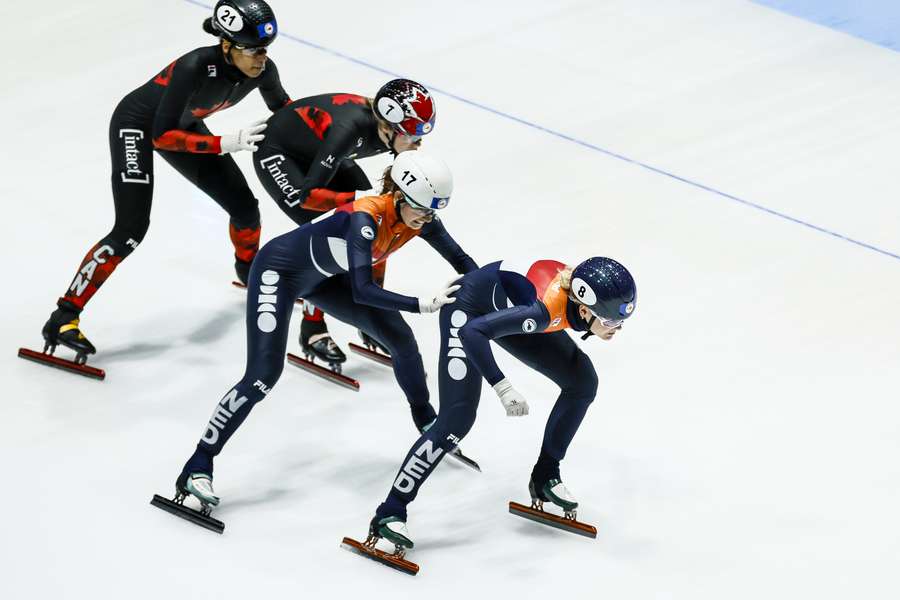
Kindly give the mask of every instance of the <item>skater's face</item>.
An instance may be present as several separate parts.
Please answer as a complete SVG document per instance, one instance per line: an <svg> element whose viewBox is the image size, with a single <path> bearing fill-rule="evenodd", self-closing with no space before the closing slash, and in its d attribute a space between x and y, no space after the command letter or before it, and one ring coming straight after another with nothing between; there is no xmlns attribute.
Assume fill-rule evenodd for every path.
<svg viewBox="0 0 900 600"><path fill-rule="evenodd" d="M610 340L622 327L622 321L609 321L596 317L590 327L590 331L596 336L604 340ZM579 314L585 321L590 322L593 315L585 305L579 305Z"/></svg>
<svg viewBox="0 0 900 600"><path fill-rule="evenodd" d="M240 70L246 76L252 78L258 77L264 72L267 60L267 51L265 47L257 48L246 48L223 41L223 50L229 57L234 66Z"/></svg>
<svg viewBox="0 0 900 600"><path fill-rule="evenodd" d="M412 206L407 202L399 202L405 199L403 193L399 191L395 193L395 201L399 203L401 219L406 226L416 230L420 229L426 224L432 221L434 213L430 210L416 208Z"/></svg>

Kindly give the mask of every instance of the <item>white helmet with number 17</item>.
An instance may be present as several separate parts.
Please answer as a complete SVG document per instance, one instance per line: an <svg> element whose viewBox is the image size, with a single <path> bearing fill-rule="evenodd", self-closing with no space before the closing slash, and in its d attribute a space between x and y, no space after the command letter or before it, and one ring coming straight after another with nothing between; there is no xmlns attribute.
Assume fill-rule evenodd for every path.
<svg viewBox="0 0 900 600"><path fill-rule="evenodd" d="M445 208L449 203L453 187L452 175L448 166L442 160L421 151L406 151L397 155L391 168L390 176L404 194L410 205L417 209L433 211Z"/></svg>

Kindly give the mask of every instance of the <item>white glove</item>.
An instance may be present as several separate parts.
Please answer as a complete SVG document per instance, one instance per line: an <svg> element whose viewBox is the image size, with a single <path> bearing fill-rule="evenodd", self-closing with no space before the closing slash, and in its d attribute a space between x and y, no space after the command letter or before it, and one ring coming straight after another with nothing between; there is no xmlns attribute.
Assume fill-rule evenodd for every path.
<svg viewBox="0 0 900 600"><path fill-rule="evenodd" d="M446 283L432 300L427 300L419 297L419 310L421 314L437 312L443 306L455 302L456 298L449 296L462 286L454 283L459 279L459 275Z"/></svg>
<svg viewBox="0 0 900 600"><path fill-rule="evenodd" d="M263 140L265 136L261 132L266 129L267 125L266 123L267 119L261 119L242 129L236 134L222 135L220 139L221 155L245 150L253 152L257 150L256 142Z"/></svg>
<svg viewBox="0 0 900 600"><path fill-rule="evenodd" d="M493 386L494 391L496 392L509 417L520 416L528 415L529 409L527 402L522 395L515 390L505 377L499 382Z"/></svg>

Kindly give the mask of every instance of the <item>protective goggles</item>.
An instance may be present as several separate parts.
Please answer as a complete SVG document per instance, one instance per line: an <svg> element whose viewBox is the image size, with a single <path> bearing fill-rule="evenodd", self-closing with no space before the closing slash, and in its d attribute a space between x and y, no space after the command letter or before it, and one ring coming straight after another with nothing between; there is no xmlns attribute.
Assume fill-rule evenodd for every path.
<svg viewBox="0 0 900 600"><path fill-rule="evenodd" d="M424 217L433 217L436 211L435 209L424 207L415 202L411 197L404 193L404 197L406 202L409 206L412 209L418 214Z"/></svg>
<svg viewBox="0 0 900 600"><path fill-rule="evenodd" d="M250 47L234 44L232 47L240 52L246 56L253 56L265 54L267 53L267 46L254 47Z"/></svg>
<svg viewBox="0 0 900 600"><path fill-rule="evenodd" d="M584 340L595 334L591 331L593 325L597 320L604 328L613 329L620 327L623 323L625 319L609 319L603 318L591 313L591 317L587 324L587 330L581 339Z"/></svg>

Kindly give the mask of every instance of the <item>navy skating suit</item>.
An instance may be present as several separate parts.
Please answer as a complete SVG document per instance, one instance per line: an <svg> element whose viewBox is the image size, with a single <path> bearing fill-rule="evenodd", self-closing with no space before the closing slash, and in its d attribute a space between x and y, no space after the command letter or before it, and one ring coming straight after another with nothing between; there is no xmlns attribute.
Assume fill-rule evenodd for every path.
<svg viewBox="0 0 900 600"><path fill-rule="evenodd" d="M362 329L390 351L395 375L408 400L416 426L421 429L435 418L435 411L430 404L423 365L413 333L398 311L419 312L418 299L384 290L373 281L373 263L379 264L414 237L424 238L459 274L477 269L475 262L460 248L437 218L419 230L408 227L400 220L392 193L355 201L323 220L305 225L272 240L263 246L253 262L248 283L246 322L247 332L247 361L244 376L218 404L194 453L185 466L183 473L212 473L212 461L247 416L254 405L263 399L277 382L283 370L290 319L296 297L308 299L339 319Z"/></svg>
<svg viewBox="0 0 900 600"><path fill-rule="evenodd" d="M454 449L469 431L475 420L483 379L493 386L504 378L494 359L490 346L492 340L520 361L551 379L561 390L547 422L539 457L531 476L538 482L559 477L559 465L596 394L597 378L592 362L564 330L570 328L583 331L588 327L559 284L559 274L566 266L556 261L542 260L520 269L508 266L506 262L495 262L468 274L458 281L461 287L455 294L456 302L443 306L440 312L441 339L439 365L440 412L435 423L415 442L404 460L386 500L377 509L376 517L398 516L406 520L406 506L414 500L421 486L446 453Z"/></svg>

